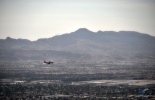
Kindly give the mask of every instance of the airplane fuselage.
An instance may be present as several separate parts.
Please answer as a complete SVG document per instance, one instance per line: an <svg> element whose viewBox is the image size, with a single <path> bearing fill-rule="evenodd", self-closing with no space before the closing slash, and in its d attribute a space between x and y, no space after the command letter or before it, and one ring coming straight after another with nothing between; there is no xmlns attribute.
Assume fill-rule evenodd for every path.
<svg viewBox="0 0 155 100"><path fill-rule="evenodd" d="M53 64L55 62L48 61L44 61L44 63L49 64Z"/></svg>

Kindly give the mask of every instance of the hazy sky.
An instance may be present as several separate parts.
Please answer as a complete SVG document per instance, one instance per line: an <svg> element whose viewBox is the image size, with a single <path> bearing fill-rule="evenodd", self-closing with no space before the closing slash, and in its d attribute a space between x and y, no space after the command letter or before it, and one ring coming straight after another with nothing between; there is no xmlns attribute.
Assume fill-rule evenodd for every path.
<svg viewBox="0 0 155 100"><path fill-rule="evenodd" d="M155 0L0 0L0 38L5 38L8 36L14 38L23 38L33 40L40 38L46 38L51 37L55 35L72 32L80 28L87 28L92 31L96 31L100 30L105 31L118 31L123 30L132 31L136 31L149 34L155 36Z"/></svg>

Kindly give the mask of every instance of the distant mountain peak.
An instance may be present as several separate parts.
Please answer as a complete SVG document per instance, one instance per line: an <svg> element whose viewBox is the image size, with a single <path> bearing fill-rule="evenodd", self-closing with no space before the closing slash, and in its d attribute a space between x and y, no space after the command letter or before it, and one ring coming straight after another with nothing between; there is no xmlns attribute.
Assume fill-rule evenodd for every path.
<svg viewBox="0 0 155 100"><path fill-rule="evenodd" d="M97 33L101 33L104 32L100 30L98 31L97 32Z"/></svg>
<svg viewBox="0 0 155 100"><path fill-rule="evenodd" d="M74 32L92 32L86 28L79 28L79 29Z"/></svg>
<svg viewBox="0 0 155 100"><path fill-rule="evenodd" d="M14 38L8 37L7 36L6 40L10 40Z"/></svg>

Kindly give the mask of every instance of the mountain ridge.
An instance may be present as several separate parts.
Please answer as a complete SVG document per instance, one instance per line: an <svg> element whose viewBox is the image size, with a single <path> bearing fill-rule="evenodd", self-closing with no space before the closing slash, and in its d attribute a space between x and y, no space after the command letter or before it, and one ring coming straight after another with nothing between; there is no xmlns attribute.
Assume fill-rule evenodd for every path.
<svg viewBox="0 0 155 100"><path fill-rule="evenodd" d="M86 57L89 61L90 57L92 59L103 59L107 59L108 57L113 58L130 58L139 57L141 56L148 57L152 56L155 57L155 44L154 46L155 41L155 37L137 32L131 31L121 31L117 32L113 31L104 31L92 32L85 28L81 28L73 32L55 36L50 38L40 39L39 39L35 41L31 41L26 39L13 39L9 37L5 39L0 39L0 51L1 55L6 54L9 59L9 55L5 52L3 51L8 51L13 53L16 55L12 55L16 58L16 56L19 58L23 58L28 55L30 56L28 58L42 59L47 57L43 52L40 51L43 51L46 53L47 50L49 54L48 58L53 56L57 58L54 53L50 53L49 51L54 52L58 55L59 58L64 59L76 58L80 59ZM21 52L20 55L16 52L14 51L17 51ZM23 50L28 53L26 53L22 54ZM33 54L33 53L35 49L36 54ZM0 59L4 59L2 57L2 55ZM62 55L59 54L64 54Z"/></svg>
<svg viewBox="0 0 155 100"><path fill-rule="evenodd" d="M100 30L96 32L91 31L86 28L80 28L76 30L76 31L68 33L65 33L60 35L56 35L52 37L46 38L40 38L36 40L32 41L28 39L18 38L16 39L8 36L8 37L5 38L7 39L0 39L0 41L7 40L23 40L33 42L37 42L38 40L49 39L56 37L63 36L63 35L67 35L77 33L89 32L94 33L103 33L101 34L106 33L130 33L139 34L151 37L154 37L155 39L155 36L152 36L148 34L138 32L134 31L117 31L119 32L113 31L102 31Z"/></svg>

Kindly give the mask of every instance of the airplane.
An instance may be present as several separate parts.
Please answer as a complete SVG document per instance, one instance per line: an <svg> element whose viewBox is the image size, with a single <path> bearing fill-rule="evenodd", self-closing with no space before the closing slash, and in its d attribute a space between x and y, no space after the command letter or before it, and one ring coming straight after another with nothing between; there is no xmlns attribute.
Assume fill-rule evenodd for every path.
<svg viewBox="0 0 155 100"><path fill-rule="evenodd" d="M44 63L47 64L53 64L55 62L47 61L44 60Z"/></svg>

